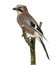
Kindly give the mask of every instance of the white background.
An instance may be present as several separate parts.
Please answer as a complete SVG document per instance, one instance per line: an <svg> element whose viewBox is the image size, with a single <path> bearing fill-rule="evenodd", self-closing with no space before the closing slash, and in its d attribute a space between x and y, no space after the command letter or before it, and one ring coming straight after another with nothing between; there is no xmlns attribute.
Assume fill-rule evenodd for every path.
<svg viewBox="0 0 56 65"><path fill-rule="evenodd" d="M30 14L34 17L37 22L43 21L41 22L43 22L42 29L45 35L45 36L48 40L48 42L45 41L45 45L49 54L51 60L48 60L41 44L37 39L36 44L36 65L56 65L56 0L1 0L0 3L0 65L30 65L30 49L28 45L26 43L24 39L21 35L22 35L22 31L19 25L17 24L16 19L17 15L16 11L14 11L11 9L17 5L17 4L21 4L26 5Z"/></svg>

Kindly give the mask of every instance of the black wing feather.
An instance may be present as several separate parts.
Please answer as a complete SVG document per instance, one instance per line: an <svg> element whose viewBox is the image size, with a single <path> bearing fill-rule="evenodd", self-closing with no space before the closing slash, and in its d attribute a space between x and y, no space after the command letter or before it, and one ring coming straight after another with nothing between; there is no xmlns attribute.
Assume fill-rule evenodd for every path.
<svg viewBox="0 0 56 65"><path fill-rule="evenodd" d="M43 34L43 33L40 27L37 25L37 30L40 31L41 34Z"/></svg>
<svg viewBox="0 0 56 65"><path fill-rule="evenodd" d="M31 21L31 25L34 29L36 25L36 30L38 30L42 35L43 33L39 26L35 24L32 22Z"/></svg>

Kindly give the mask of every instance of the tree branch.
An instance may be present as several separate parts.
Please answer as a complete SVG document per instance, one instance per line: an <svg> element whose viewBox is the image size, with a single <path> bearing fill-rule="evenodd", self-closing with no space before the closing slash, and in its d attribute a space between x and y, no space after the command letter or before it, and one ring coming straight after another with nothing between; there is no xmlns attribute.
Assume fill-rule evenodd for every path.
<svg viewBox="0 0 56 65"><path fill-rule="evenodd" d="M22 26L23 35L22 35L24 38L27 44L29 45L31 54L31 65L36 65L36 61L35 52L35 44L36 38L35 37L31 37L31 39L28 37L27 36L25 30L24 26L23 28ZM42 22L40 22L39 25L40 29L42 25Z"/></svg>

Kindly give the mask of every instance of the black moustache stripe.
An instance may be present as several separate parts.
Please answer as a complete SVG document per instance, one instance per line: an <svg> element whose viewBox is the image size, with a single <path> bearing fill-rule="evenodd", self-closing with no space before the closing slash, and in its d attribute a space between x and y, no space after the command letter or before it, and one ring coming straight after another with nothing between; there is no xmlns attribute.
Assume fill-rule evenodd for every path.
<svg viewBox="0 0 56 65"><path fill-rule="evenodd" d="M17 9L22 12L24 12L20 9Z"/></svg>

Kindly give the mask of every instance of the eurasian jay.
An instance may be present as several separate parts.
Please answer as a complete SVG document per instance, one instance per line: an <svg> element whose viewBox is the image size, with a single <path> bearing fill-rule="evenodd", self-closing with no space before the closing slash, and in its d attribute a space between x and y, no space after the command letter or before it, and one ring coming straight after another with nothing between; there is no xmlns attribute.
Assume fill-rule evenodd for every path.
<svg viewBox="0 0 56 65"><path fill-rule="evenodd" d="M45 38L43 33L41 29L38 25L34 18L30 15L28 11L26 6L22 5L18 5L14 8L12 9L17 11L17 21L21 28L24 27L25 29L25 31L26 33L31 35L32 36L37 38L41 43L42 44L48 58L49 60L49 57L47 51L43 42L43 37L46 41L46 38Z"/></svg>

